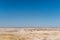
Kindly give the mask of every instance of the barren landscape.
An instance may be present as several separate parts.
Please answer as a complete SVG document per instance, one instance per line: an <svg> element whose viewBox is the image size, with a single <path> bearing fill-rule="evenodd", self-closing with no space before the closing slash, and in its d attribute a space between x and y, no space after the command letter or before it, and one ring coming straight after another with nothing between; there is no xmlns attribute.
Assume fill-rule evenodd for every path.
<svg viewBox="0 0 60 40"><path fill-rule="evenodd" d="M0 40L60 40L60 28L0 28Z"/></svg>

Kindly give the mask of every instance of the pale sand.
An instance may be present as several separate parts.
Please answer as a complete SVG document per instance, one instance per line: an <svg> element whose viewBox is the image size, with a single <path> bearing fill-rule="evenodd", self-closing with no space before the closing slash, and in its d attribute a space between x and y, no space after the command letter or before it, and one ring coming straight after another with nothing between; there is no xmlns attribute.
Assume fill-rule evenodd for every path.
<svg viewBox="0 0 60 40"><path fill-rule="evenodd" d="M60 28L0 28L0 40L60 40Z"/></svg>

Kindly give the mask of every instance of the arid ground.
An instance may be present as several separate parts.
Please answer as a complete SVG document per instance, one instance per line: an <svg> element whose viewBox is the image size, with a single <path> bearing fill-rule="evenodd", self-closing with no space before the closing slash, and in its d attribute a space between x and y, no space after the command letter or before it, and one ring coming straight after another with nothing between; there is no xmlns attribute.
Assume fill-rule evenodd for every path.
<svg viewBox="0 0 60 40"><path fill-rule="evenodd" d="M60 40L60 28L0 28L0 40Z"/></svg>

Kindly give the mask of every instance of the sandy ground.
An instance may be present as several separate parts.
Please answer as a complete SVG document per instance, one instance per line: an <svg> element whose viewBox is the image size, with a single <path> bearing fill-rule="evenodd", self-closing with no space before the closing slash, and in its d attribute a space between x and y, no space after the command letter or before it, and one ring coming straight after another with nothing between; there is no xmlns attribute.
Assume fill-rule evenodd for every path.
<svg viewBox="0 0 60 40"><path fill-rule="evenodd" d="M0 40L60 40L60 28L0 28Z"/></svg>

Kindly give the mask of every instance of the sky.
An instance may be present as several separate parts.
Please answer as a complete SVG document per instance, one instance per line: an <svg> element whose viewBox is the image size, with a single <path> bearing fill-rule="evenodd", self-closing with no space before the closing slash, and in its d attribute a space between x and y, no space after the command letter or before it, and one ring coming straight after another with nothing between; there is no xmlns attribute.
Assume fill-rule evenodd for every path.
<svg viewBox="0 0 60 40"><path fill-rule="evenodd" d="M0 27L60 27L60 0L0 0Z"/></svg>

